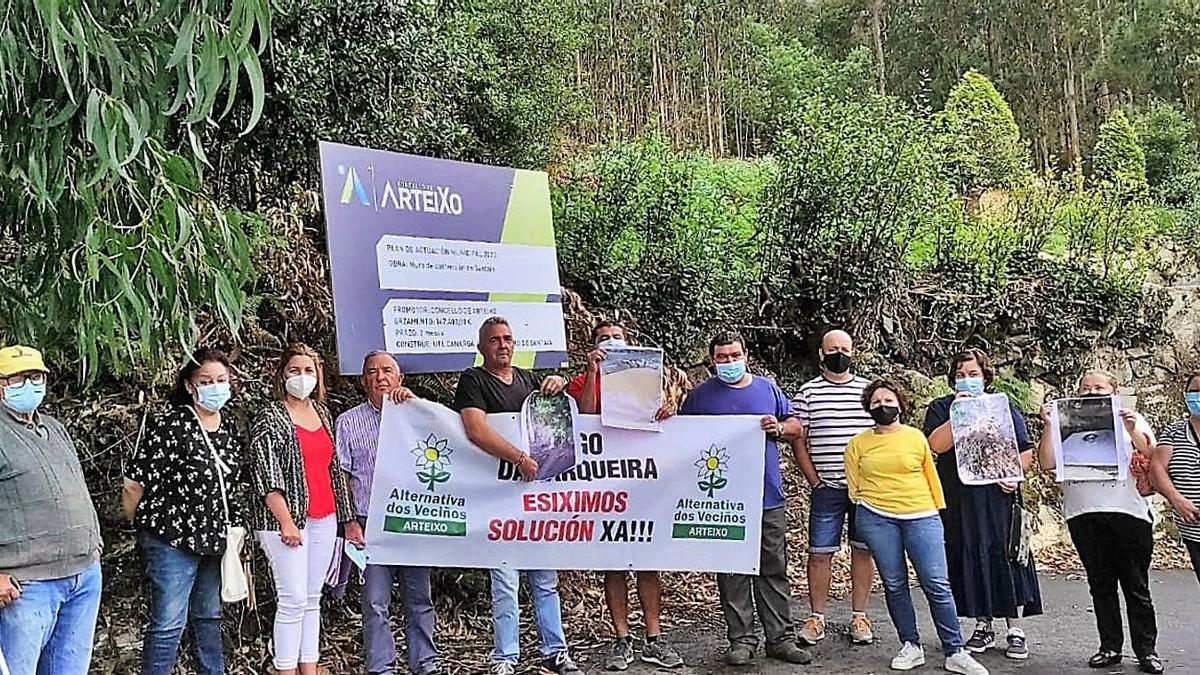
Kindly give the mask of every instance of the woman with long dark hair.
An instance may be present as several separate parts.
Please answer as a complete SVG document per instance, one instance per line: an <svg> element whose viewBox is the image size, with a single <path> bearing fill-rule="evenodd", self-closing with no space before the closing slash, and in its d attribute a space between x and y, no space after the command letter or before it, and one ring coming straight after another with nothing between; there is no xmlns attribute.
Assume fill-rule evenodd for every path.
<svg viewBox="0 0 1200 675"><path fill-rule="evenodd" d="M219 675L225 672L221 627L221 562L229 523L241 521L236 499L243 449L231 415L222 413L232 394L233 371L226 355L217 349L201 348L180 368L166 408L150 420L127 470L122 497L124 511L137 528L137 541L144 562L150 598L150 616L143 642L142 675L169 675L174 669L182 633L189 624L192 628L199 672L203 675ZM224 491L226 499L213 498Z"/></svg>

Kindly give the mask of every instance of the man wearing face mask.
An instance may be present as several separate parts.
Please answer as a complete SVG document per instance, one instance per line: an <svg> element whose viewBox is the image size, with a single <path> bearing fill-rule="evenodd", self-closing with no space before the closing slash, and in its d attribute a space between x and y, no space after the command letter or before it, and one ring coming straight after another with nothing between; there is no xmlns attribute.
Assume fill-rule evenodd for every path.
<svg viewBox="0 0 1200 675"><path fill-rule="evenodd" d="M787 575L786 544L786 524L778 442L791 442L803 432L800 423L793 415L790 402L778 387L768 379L752 375L747 370L747 352L744 338L736 332L722 330L710 340L709 355L717 375L695 387L685 400L679 412L683 415L759 415L766 434L760 568L759 575L717 574L718 588L730 645L725 657L727 665L748 666L755 658L758 642L754 627L756 611L765 635L767 656L789 663L803 664L812 661L809 653L797 645L790 609L791 593Z"/></svg>
<svg viewBox="0 0 1200 675"><path fill-rule="evenodd" d="M52 672L58 675L85 675L88 671L101 590L100 552L101 540L97 516L86 485L73 441L58 421L38 411L46 392L48 371L39 352L26 346L0 348L0 569L0 649L12 674Z"/></svg>
<svg viewBox="0 0 1200 675"><path fill-rule="evenodd" d="M567 393L577 400L579 412L583 414L599 414L601 405L600 364L607 356L607 350L624 347L628 344L624 327L611 321L602 321L592 328L593 349L588 353L585 372L574 378L567 386ZM660 574L655 571L638 570L635 575L639 600L642 605L646 639L641 655L642 661L667 668L682 666L683 661L674 648L661 637L660 617L662 588ZM621 671L627 669L634 659L634 651L630 635L627 572L622 570L604 571L605 601L611 616L616 638L610 648L605 663L606 670ZM656 412L655 418L661 420L673 413L665 407Z"/></svg>
<svg viewBox="0 0 1200 675"><path fill-rule="evenodd" d="M811 489L808 570L811 610L799 633L800 641L812 645L825 638L825 614L832 574L832 556L841 549L843 525L847 523L851 550L852 610L850 637L855 644L870 644L873 640L872 627L867 612L874 572L871 555L856 529L855 510L848 493L844 456L847 444L857 434L872 427L872 418L862 409L861 398L870 381L851 372L853 343L849 333L833 329L823 336L818 354L821 365L821 375L803 384L792 403L797 418L805 431L793 445L794 457Z"/></svg>

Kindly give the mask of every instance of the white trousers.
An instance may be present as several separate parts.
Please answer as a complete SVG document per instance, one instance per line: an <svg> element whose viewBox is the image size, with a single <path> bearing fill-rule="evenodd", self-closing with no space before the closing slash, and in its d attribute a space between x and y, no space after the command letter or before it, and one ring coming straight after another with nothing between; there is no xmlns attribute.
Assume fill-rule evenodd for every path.
<svg viewBox="0 0 1200 675"><path fill-rule="evenodd" d="M336 517L331 515L320 519L309 519L301 532L301 546L291 547L283 544L278 531L258 531L257 537L271 565L277 593L277 606L274 624L274 665L277 670L297 669L298 663L315 663L319 660L320 606L321 595L327 572L333 558L337 528Z"/></svg>

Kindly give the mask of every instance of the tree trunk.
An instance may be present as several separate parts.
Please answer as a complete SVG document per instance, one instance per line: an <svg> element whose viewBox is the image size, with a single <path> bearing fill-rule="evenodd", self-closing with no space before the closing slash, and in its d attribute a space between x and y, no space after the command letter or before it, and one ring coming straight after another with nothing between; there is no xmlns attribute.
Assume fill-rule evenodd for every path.
<svg viewBox="0 0 1200 675"><path fill-rule="evenodd" d="M1069 158L1072 164L1078 163L1082 157L1078 113L1078 100L1076 88L1076 79L1074 59L1074 48L1068 41L1065 45L1065 66L1064 91L1068 130Z"/></svg>
<svg viewBox="0 0 1200 675"><path fill-rule="evenodd" d="M878 93L882 95L886 94L886 76L883 31L884 0L872 0L871 13L871 21L876 60Z"/></svg>

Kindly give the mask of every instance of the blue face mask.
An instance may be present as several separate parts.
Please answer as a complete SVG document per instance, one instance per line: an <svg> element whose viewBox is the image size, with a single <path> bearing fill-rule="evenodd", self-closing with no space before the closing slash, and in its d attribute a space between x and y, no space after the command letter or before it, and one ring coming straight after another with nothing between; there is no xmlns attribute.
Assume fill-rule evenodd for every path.
<svg viewBox="0 0 1200 675"><path fill-rule="evenodd" d="M741 381L745 375L746 371L746 365L744 359L727 363L719 363L715 364L716 374L721 381L727 384L735 384Z"/></svg>
<svg viewBox="0 0 1200 675"><path fill-rule="evenodd" d="M4 396L3 403L17 414L31 414L40 406L44 399L46 392L46 382L36 383L28 379L22 385L8 385L4 387Z"/></svg>
<svg viewBox="0 0 1200 675"><path fill-rule="evenodd" d="M985 380L981 377L961 377L955 380L955 392L967 392L975 396L983 395L985 390Z"/></svg>
<svg viewBox="0 0 1200 675"><path fill-rule="evenodd" d="M617 338L610 338L599 343L599 347L603 349L619 349L627 347L627 343L623 339Z"/></svg>
<svg viewBox="0 0 1200 675"><path fill-rule="evenodd" d="M197 405L211 412L217 412L227 403L231 396L231 388L229 382L219 382L197 387L195 398Z"/></svg>
<svg viewBox="0 0 1200 675"><path fill-rule="evenodd" d="M1190 414L1196 416L1200 416L1200 392L1185 392L1185 401Z"/></svg>

